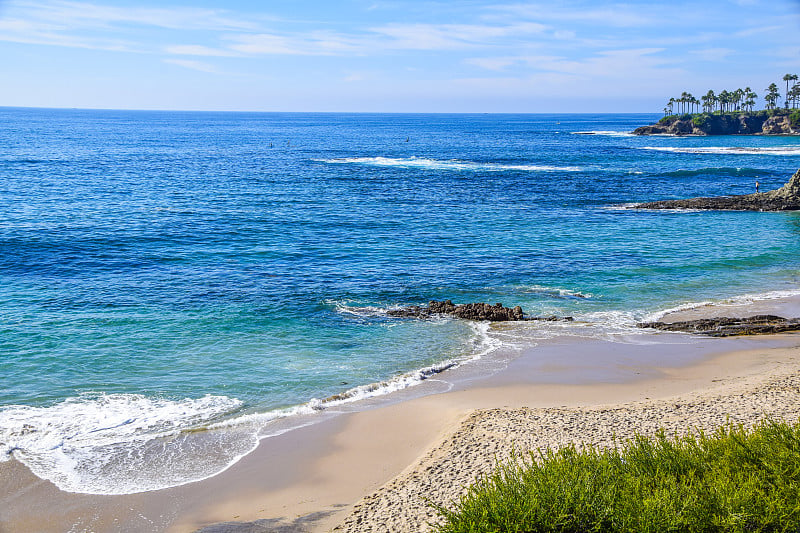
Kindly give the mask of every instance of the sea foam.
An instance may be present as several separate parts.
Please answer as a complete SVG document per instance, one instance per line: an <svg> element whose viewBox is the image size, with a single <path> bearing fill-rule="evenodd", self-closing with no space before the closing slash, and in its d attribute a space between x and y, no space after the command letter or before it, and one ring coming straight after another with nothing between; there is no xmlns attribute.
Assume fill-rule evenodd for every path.
<svg viewBox="0 0 800 533"><path fill-rule="evenodd" d="M708 300L696 302L689 302L651 313L644 317L642 321L647 322L652 322L659 321L669 314L699 309L709 307L721 307L719 308L746 306L746 305L765 301L777 300L800 297L800 289L787 289L783 290L770 291L762 293L751 293L739 295L724 299L718 300Z"/></svg>
<svg viewBox="0 0 800 533"><path fill-rule="evenodd" d="M357 164L373 166L390 167L419 168L435 170L470 171L489 171L493 172L514 171L547 172L580 172L583 168L572 166L562 166L506 164L457 160L441 160L426 158L411 157L405 158L375 157L351 157L349 158L319 159L315 161L333 164Z"/></svg>
<svg viewBox="0 0 800 533"><path fill-rule="evenodd" d="M623 137L636 137L638 136L628 132L619 131L599 130L591 130L587 131L581 131L571 132L575 135L595 135L600 136Z"/></svg>
<svg viewBox="0 0 800 533"><path fill-rule="evenodd" d="M138 394L83 394L48 407L10 406L0 408L0 460L18 459L39 477L50 481L64 491L94 494L125 494L166 488L209 477L222 471L255 448L258 438L252 428L241 427L236 431L205 431L209 422L237 411L242 404L238 399L209 395L196 399L172 400L146 397Z"/></svg>
<svg viewBox="0 0 800 533"><path fill-rule="evenodd" d="M800 146L796 145L789 145L785 146L761 147L667 147L645 146L641 148L647 150L678 153L697 154L743 155L764 155L793 156L800 155Z"/></svg>

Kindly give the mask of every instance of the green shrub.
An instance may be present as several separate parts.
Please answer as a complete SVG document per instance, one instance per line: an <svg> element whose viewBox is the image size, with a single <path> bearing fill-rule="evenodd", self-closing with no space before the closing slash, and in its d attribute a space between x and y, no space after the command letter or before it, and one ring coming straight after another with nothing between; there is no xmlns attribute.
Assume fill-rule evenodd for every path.
<svg viewBox="0 0 800 533"><path fill-rule="evenodd" d="M765 423L749 431L739 426L724 427L710 437L700 434L670 440L662 434L652 439L639 436L614 449L602 450L591 448L580 451L574 446L532 454L528 460L499 467L496 472L476 483L452 509L437 508L445 522L435 528L441 533L476 532L691 532L800 531L800 424Z"/></svg>
<svg viewBox="0 0 800 533"><path fill-rule="evenodd" d="M794 129L800 129L800 110L795 110L790 114L789 118L791 127Z"/></svg>
<svg viewBox="0 0 800 533"><path fill-rule="evenodd" d="M711 118L709 114L705 113L693 116L692 123L697 127L704 130L710 127Z"/></svg>

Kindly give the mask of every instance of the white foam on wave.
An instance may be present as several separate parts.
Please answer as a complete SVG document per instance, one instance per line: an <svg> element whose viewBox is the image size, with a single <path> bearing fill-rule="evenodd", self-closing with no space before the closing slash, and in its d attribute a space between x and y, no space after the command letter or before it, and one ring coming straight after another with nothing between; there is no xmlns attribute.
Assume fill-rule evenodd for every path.
<svg viewBox="0 0 800 533"><path fill-rule="evenodd" d="M800 145L790 145L786 146L760 147L667 147L645 146L640 149L666 152L696 154L751 155L770 155L785 156L800 155Z"/></svg>
<svg viewBox="0 0 800 533"><path fill-rule="evenodd" d="M388 306L384 307L380 306L364 305L360 306L356 305L351 305L355 302L352 300L325 300L326 305L332 305L337 313L362 317L385 317L390 310L396 310L401 309L401 305Z"/></svg>
<svg viewBox="0 0 800 533"><path fill-rule="evenodd" d="M325 398L313 398L304 404L289 408L262 413L253 413L215 424L210 428L234 427L245 422L263 425L278 418L313 414L330 408L391 394L420 384L447 370L453 369L465 363L480 359L504 345L501 341L490 334L490 322L468 322L474 334L471 348L466 350L464 356L445 360L435 364L404 373L383 381L357 386ZM444 317L433 320L452 320ZM275 433L268 433L264 436L273 436Z"/></svg>
<svg viewBox="0 0 800 533"><path fill-rule="evenodd" d="M532 285L528 286L520 286L516 287L516 291L523 293L530 293L562 299L589 299L594 298L592 294L576 290L538 285Z"/></svg>
<svg viewBox="0 0 800 533"><path fill-rule="evenodd" d="M559 166L516 164L508 164L454 160L440 160L417 157L400 158L378 157L352 157L350 158L320 159L314 161L335 164L359 164L372 166L414 168L420 168L436 170L471 171L488 171L495 172L510 171L555 172L559 171L568 172L580 172L583 168L572 166Z"/></svg>
<svg viewBox="0 0 800 533"><path fill-rule="evenodd" d="M669 313L709 306L744 305L754 302L800 296L800 288L756 294L746 294L715 302L707 301L686 303L656 312L610 310L575 314L575 321L503 323L469 322L473 332L472 345L464 350L462 357L450 359L379 382L358 386L326 398L314 398L300 405L263 412L241 413L242 403L237 399L210 395L195 399L172 400L129 394L87 394L46 407L12 406L0 408L0 461L14 458L25 464L36 476L50 481L64 491L94 494L126 494L167 488L209 478L227 469L256 448L259 438L270 437L313 422L314 416L329 409L402 391L434 378L445 371L482 358L494 352L529 348L544 340L563 336L631 343L647 343L652 334L637 327L638 322L658 320ZM583 298L592 296L574 290L533 285L519 288L524 292L540 292L558 298ZM359 316L383 316L387 308L355 308L337 302L337 310ZM270 422L280 420L287 423L269 426Z"/></svg>
<svg viewBox="0 0 800 533"><path fill-rule="evenodd" d="M572 134L577 135L594 135L601 136L624 137L633 137L637 136L629 132L618 131L600 130L591 130L589 131L580 131L572 132Z"/></svg>
<svg viewBox="0 0 800 533"><path fill-rule="evenodd" d="M700 309L707 307L738 307L765 301L786 299L800 297L800 289L788 289L786 290L779 290L762 293L749 293L715 301L709 300L697 302L689 302L652 313L642 319L646 322L654 322L662 319L669 314Z"/></svg>
<svg viewBox="0 0 800 533"><path fill-rule="evenodd" d="M213 476L226 469L257 446L256 431L243 427L237 431L221 432L205 431L208 423L237 411L242 404L238 399L209 395L196 399L171 400L132 394L85 394L48 407L8 406L0 408L0 460L18 459L39 477L51 481L63 491L93 494L127 494L171 487Z"/></svg>

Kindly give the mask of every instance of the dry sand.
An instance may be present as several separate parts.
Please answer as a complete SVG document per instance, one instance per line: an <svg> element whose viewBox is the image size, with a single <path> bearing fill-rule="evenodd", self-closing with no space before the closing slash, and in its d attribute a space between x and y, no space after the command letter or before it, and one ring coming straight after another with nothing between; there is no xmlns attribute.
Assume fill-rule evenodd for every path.
<svg viewBox="0 0 800 533"><path fill-rule="evenodd" d="M209 528L205 532L304 531L403 532L427 531L437 515L428 502L449 505L477 478L492 471L497 461L509 459L517 452L574 443L587 443L603 446L637 433L652 434L663 427L668 433L697 429L711 430L727 421L751 424L766 417L797 420L800 409L800 336L787 335L756 339L740 339L726 346L749 346L767 341L764 347L717 354L689 366L659 369L658 376L625 382L572 385L525 383L529 376L512 372L482 383L489 386L466 386L448 393L421 398L348 416L331 441L335 447L311 466L317 484L287 495L315 494L317 514L290 504L283 508L285 520L232 521ZM324 503L332 500L319 494L332 490L348 496L383 478L387 482L365 493L355 504L341 497L339 507ZM665 349L663 345L617 347L634 351ZM228 508L218 507L213 515L245 508L240 501ZM278 495L264 494L262 502ZM770 347L782 343L790 348Z"/></svg>
<svg viewBox="0 0 800 533"><path fill-rule="evenodd" d="M390 482L357 503L352 512L337 526L336 531L359 532L391 531L396 532L427 531L438 518L430 503L450 505L463 493L465 488L481 476L492 472L498 461L507 461L525 451L557 447L572 443L611 446L616 441L631 438L635 433L653 435L661 428L671 435L683 434L688 430L710 431L728 422L751 425L765 418L795 421L800 417L800 348L773 352L782 361L774 360L758 375L722 378L707 389L656 400L647 400L620 404L565 408L506 408L478 409L471 412L456 430L433 447L423 458Z"/></svg>

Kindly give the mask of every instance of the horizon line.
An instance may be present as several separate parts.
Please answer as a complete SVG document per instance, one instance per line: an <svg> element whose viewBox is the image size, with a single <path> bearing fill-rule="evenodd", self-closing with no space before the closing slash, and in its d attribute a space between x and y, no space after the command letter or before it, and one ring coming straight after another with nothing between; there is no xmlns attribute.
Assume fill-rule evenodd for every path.
<svg viewBox="0 0 800 533"><path fill-rule="evenodd" d="M102 111L135 112L191 113L232 113L287 114L359 114L432 115L541 115L546 114L557 115L576 115L589 114L606 115L617 114L638 115L663 114L663 112L640 112L598 111L569 112L553 111L548 112L536 111L404 111L281 111L255 110L232 110L210 109L171 109L149 108L60 107L46 106L26 106L0 105L0 109L54 110L61 111Z"/></svg>

